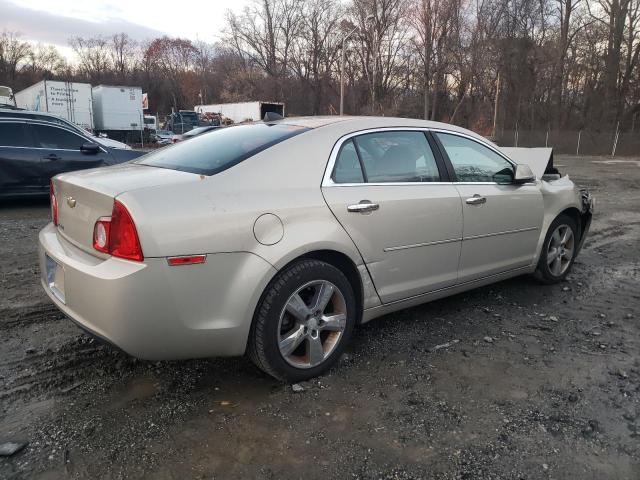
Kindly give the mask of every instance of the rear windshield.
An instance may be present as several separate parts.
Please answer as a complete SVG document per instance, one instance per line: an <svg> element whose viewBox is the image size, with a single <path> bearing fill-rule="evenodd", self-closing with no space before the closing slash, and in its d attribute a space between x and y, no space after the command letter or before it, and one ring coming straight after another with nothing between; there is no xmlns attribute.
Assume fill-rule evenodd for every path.
<svg viewBox="0 0 640 480"><path fill-rule="evenodd" d="M136 163L206 175L212 175L224 170L274 145L303 132L309 128L286 125L251 124L230 127L221 129L214 134L197 136L185 142L181 142L170 147L164 148L140 158Z"/></svg>

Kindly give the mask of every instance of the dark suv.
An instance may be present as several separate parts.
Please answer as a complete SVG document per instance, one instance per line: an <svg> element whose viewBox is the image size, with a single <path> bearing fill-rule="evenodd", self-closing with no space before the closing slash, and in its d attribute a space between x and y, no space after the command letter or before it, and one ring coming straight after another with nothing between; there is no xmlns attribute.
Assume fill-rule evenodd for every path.
<svg viewBox="0 0 640 480"><path fill-rule="evenodd" d="M96 143L91 137L53 122L0 117L0 197L48 194L50 178L60 173L77 170L117 164L134 159L144 154L144 152L133 150L115 149Z"/></svg>

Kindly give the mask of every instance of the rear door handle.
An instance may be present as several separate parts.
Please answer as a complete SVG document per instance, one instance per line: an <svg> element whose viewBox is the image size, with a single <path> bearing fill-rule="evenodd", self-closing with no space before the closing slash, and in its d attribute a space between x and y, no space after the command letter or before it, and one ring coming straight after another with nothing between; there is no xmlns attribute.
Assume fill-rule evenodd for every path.
<svg viewBox="0 0 640 480"><path fill-rule="evenodd" d="M54 154L50 154L48 155L43 157L43 159L48 160L53 160L51 161L59 160L60 158L58 155Z"/></svg>
<svg viewBox="0 0 640 480"><path fill-rule="evenodd" d="M480 205L486 203L486 198L479 195L480 194L475 194L474 196L466 199L466 203L472 205Z"/></svg>
<svg viewBox="0 0 640 480"><path fill-rule="evenodd" d="M379 204L371 202L367 200L363 200L356 204L348 205L347 208L348 212L361 213L365 213L374 211L379 209Z"/></svg>

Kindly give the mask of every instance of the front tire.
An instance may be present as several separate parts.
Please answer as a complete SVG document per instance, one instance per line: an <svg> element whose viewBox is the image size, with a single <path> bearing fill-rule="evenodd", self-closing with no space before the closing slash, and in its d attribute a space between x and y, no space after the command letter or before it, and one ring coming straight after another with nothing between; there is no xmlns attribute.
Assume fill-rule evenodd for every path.
<svg viewBox="0 0 640 480"><path fill-rule="evenodd" d="M265 372L280 380L295 382L315 377L328 370L342 354L350 338L356 319L356 300L350 283L341 271L328 263L311 259L304 259L296 262L287 267L274 278L265 291L257 308L249 339L248 354L252 361Z"/></svg>
<svg viewBox="0 0 640 480"><path fill-rule="evenodd" d="M573 265L578 250L579 238L579 229L575 220L568 215L562 214L551 223L544 241L538 265L536 270L535 275L541 282L548 284L553 284L562 281L569 273Z"/></svg>

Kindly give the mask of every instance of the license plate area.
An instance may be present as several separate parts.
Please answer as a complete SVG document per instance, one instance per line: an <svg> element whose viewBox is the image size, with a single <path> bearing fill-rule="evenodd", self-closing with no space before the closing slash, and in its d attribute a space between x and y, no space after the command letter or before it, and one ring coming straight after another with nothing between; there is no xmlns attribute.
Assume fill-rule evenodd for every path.
<svg viewBox="0 0 640 480"><path fill-rule="evenodd" d="M45 265L46 273L45 271L47 285L55 297L63 303L67 303L65 301L64 268L47 255L46 254Z"/></svg>

